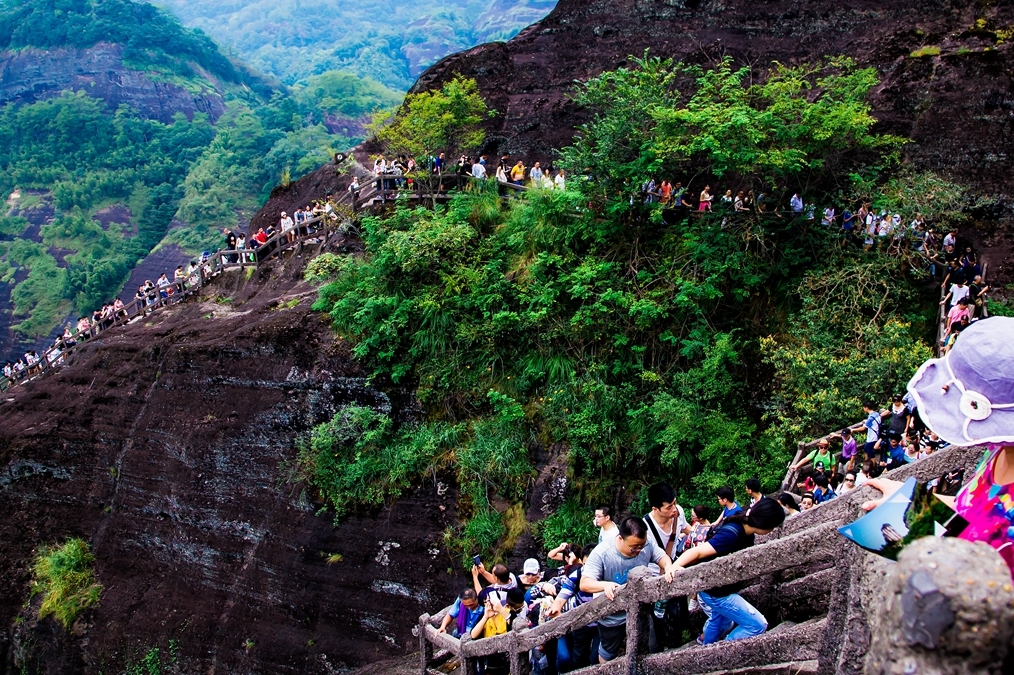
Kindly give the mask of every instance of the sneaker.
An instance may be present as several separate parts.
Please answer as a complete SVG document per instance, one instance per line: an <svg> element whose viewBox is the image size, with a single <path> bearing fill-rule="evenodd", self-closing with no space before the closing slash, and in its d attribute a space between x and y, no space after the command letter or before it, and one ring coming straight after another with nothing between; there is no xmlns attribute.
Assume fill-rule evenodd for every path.
<svg viewBox="0 0 1014 675"><path fill-rule="evenodd" d="M688 607L688 611L692 613L701 608L698 602L696 597L694 597L689 600Z"/></svg>
<svg viewBox="0 0 1014 675"><path fill-rule="evenodd" d="M697 644L702 646L704 645L703 634L700 634L696 639Z"/></svg>

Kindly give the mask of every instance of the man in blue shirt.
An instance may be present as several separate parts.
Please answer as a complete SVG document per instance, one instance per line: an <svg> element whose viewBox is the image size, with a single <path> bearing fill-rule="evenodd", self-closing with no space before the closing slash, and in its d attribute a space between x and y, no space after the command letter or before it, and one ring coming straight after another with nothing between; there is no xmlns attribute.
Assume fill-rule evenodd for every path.
<svg viewBox="0 0 1014 675"><path fill-rule="evenodd" d="M901 435L895 432L890 432L887 436L886 444L883 439L878 440L875 445L876 450L880 455L880 464L888 470L898 468L906 463L904 446L901 442Z"/></svg>
<svg viewBox="0 0 1014 675"><path fill-rule="evenodd" d="M867 459L872 459L876 445L880 437L880 431L882 418L880 413L873 402L867 402L863 404L863 411L868 415L864 425L867 431L864 447L864 453Z"/></svg>
<svg viewBox="0 0 1014 675"><path fill-rule="evenodd" d="M451 636L459 637L471 631L484 614L484 608L479 604L476 592L471 588L466 588L461 594L444 618L438 631L440 633L446 633L451 626Z"/></svg>
<svg viewBox="0 0 1014 675"><path fill-rule="evenodd" d="M716 490L716 495L719 503L723 510L720 516L714 525L718 525L726 521L726 519L743 511L743 509L736 503L733 488L726 486Z"/></svg>

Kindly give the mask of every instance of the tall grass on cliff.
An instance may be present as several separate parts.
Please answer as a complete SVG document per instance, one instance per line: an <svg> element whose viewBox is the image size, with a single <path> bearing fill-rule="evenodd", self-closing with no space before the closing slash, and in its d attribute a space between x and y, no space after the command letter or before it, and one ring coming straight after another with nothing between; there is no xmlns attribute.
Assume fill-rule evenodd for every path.
<svg viewBox="0 0 1014 675"><path fill-rule="evenodd" d="M637 189L649 176L679 180L693 188L752 189L782 206L797 189L818 209L864 197L914 217L902 184L881 192L886 177L896 177L898 139L875 134L865 95L878 82L874 72L844 60L751 74L723 60L709 69L644 58L578 87L577 99L593 116L561 158L572 169L567 191L531 190L521 199L501 200L494 185L476 186L435 210L400 208L388 217L363 220L364 256L316 265L317 278L329 277L314 308L329 314L337 332L353 345L353 353L376 377L414 387L426 418L397 432L425 436L451 424L457 431L442 449L428 445L390 472L380 447L373 460L355 450L359 441L336 439L338 457L373 462L372 488L412 480L405 470L452 469L458 482L461 512L470 522L446 538L462 554L491 554L518 529L512 518L535 477L535 452L563 453L567 464L567 515L545 523L543 537L582 536L580 509L602 504L626 506L645 485L666 478L678 488L681 504L713 503L713 489L758 476L767 490L776 488L797 439L856 419L862 398L890 395L929 353L935 302L923 289L916 259L843 246L839 235L802 216L716 213L680 217L644 200ZM337 510L363 493L362 486L317 479L315 483Z"/></svg>
<svg viewBox="0 0 1014 675"><path fill-rule="evenodd" d="M33 591L44 595L39 611L39 618L51 615L65 628L69 629L83 611L97 603L103 588L96 580L94 572L94 558L86 542L77 538L72 538L60 546L42 547L36 556L33 571Z"/></svg>

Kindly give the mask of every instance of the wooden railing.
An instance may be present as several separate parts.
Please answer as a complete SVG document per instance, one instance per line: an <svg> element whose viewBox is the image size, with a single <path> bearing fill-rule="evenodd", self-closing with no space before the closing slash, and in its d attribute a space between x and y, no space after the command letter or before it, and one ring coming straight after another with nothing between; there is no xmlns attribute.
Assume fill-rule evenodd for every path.
<svg viewBox="0 0 1014 675"><path fill-rule="evenodd" d="M181 302L226 270L253 267L273 259L292 249L301 250L308 240L319 239L321 246L344 222L338 212L326 212L295 225L289 232L277 232L258 248L224 249L217 251L201 261L196 271L180 282L175 280L167 286L153 288L153 295L142 301L136 299L129 302L110 319L98 324L90 324L88 330L77 330L68 337L58 339L65 344L64 349L54 346L44 352L37 363L11 378L0 376L0 392L36 378L62 365L70 353L108 329L128 323L137 318Z"/></svg>
<svg viewBox="0 0 1014 675"><path fill-rule="evenodd" d="M523 615L507 634L475 640L466 635L459 639L437 630L451 606L434 615L422 614L418 625L421 675L432 675L431 665L451 654L460 660L460 675L475 675L477 659L494 654L508 653L512 675L529 675L528 651L615 612L627 611L626 655L606 664L592 665L577 672L589 675L610 675L614 673L708 673L812 660L823 670L836 662L848 642L847 633L856 629L855 621L843 622L835 613L856 604L856 587L847 580L856 571L841 563L855 547L837 533L837 528L854 519L860 503L877 495L872 488L859 488L846 496L819 505L793 517L754 547L680 571L671 583L660 577L652 577L646 567L635 568L611 601L603 595L532 629ZM828 616L742 640L648 655L648 632L654 603L737 582L774 585L772 577L790 569L794 572L816 570L809 576L779 585L765 597L778 597L778 588L799 585L806 598L816 589L825 594L830 580ZM973 467L982 450L952 447L923 461L888 473L886 477L903 480L912 475L923 481L935 478L952 467Z"/></svg>

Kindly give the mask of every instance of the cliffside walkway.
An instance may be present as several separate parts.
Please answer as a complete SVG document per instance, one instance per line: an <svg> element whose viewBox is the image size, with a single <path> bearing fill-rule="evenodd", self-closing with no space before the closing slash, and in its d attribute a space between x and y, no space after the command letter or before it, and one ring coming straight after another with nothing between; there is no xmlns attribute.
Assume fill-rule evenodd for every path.
<svg viewBox="0 0 1014 675"><path fill-rule="evenodd" d="M36 379L61 367L70 353L105 330L127 324L184 301L226 271L250 269L284 256L287 252L302 253L308 246L316 257L335 236L349 231L356 217L363 213L394 204L415 204L423 206L447 202L455 191L466 185L471 178L447 174L427 180L413 181L411 188L397 184L396 177L380 176L355 193L349 191L336 198L325 213L295 225L293 241L289 241L286 233L277 233L256 249L221 249L210 255L186 281L169 285L167 298L160 293L154 303L148 304L132 301L114 318L112 324L104 328L92 326L87 330L74 332L71 336L74 345L61 350L54 346L42 354L39 362L28 368L22 376L12 379L0 375L0 392ZM501 183L500 188L504 195L525 190L523 186Z"/></svg>
<svg viewBox="0 0 1014 675"><path fill-rule="evenodd" d="M145 305L132 301L115 317L112 324L103 329L96 326L72 334L71 339L76 344L62 350L52 347L43 354L40 361L12 380L0 375L0 392L34 379L63 365L68 354L103 330L131 322L150 313L174 305L199 291L212 279L229 270L255 268L293 250L301 254L306 246L315 246L317 254L323 250L336 234L347 232L360 214L396 204L425 206L448 202L454 193L478 179L455 174L433 175L423 177L376 175L358 165L366 184L357 191L348 190L329 204L327 212L295 225L293 241L289 241L286 233L277 233L256 249L224 249L214 252L184 284L173 284L170 297L162 297L161 292L155 304ZM528 191L528 187L498 180L498 189L504 198ZM941 306L936 348L938 352L946 329L947 307ZM795 216L799 214L774 212L763 214L773 217ZM701 217L708 214L696 211L686 211L686 217ZM946 289L941 288L941 298L946 294ZM984 280L986 265L984 261L983 272Z"/></svg>
<svg viewBox="0 0 1014 675"><path fill-rule="evenodd" d="M461 675L475 675L478 659L495 653L508 653L512 675L530 675L528 651L621 609L627 612L626 655L608 663L590 666L574 672L584 675L654 675L723 673L846 674L893 672L890 663L906 663L904 672L987 672L990 659L1003 658L1012 629L997 630L994 624L1014 619L1014 600L1009 569L997 553L987 546L954 539L925 538L910 545L898 564L863 550L837 533L837 528L855 520L862 502L879 495L867 486L796 515L754 547L685 569L670 584L641 567L631 571L628 582L610 602L604 595L532 629L522 615L507 634L476 640L455 638L436 630L451 607L419 617L420 675L439 675L448 671L440 665L458 658ZM648 632L655 601L682 597L730 583L747 583L742 595L768 616L779 616L788 605L806 604L818 616L800 624L782 623L756 637L701 646L694 644L656 654L648 654ZM953 447L889 473L888 478L929 480L959 466L971 475L983 449ZM933 621L933 613L946 611L962 617L949 624ZM991 612L961 615L988 596ZM971 640L983 650L969 657L965 640ZM968 658L977 663L970 671Z"/></svg>

